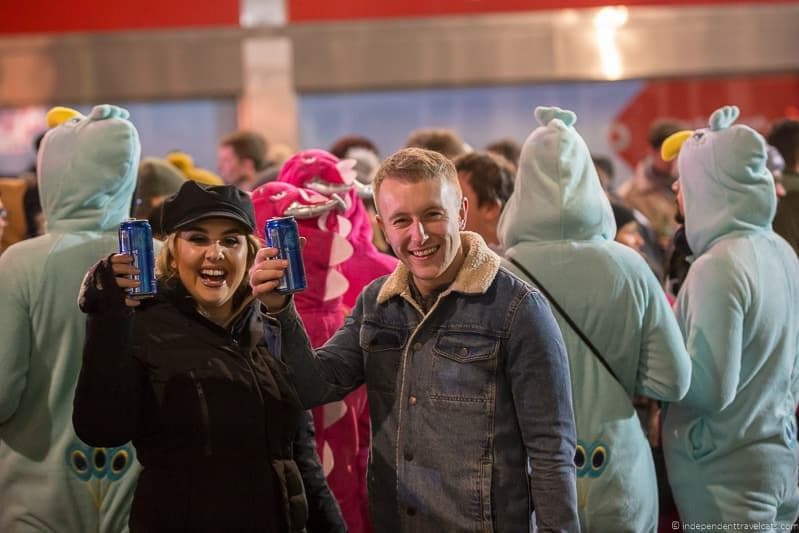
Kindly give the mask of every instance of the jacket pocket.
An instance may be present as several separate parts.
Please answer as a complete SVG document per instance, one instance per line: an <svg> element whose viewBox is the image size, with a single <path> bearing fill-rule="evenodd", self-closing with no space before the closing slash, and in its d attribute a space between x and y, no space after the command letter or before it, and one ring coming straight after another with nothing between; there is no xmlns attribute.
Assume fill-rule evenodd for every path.
<svg viewBox="0 0 799 533"><path fill-rule="evenodd" d="M434 344L432 361L431 398L443 400L466 402L493 402L497 359L500 343L500 338L487 332L473 331L460 331L446 330L439 333Z"/></svg>
<svg viewBox="0 0 799 533"><path fill-rule="evenodd" d="M405 329L392 327L370 322L364 322L361 327L359 340L361 348L365 351L372 352L401 351L407 336L407 332Z"/></svg>
<svg viewBox="0 0 799 533"><path fill-rule="evenodd" d="M288 459L273 459L272 465L276 475L281 493L281 500L285 521L289 532L303 532L308 519L308 505L301 476L294 460Z"/></svg>
<svg viewBox="0 0 799 533"><path fill-rule="evenodd" d="M499 338L480 332L459 332L445 331L438 334L434 350L436 355L444 357L460 363L467 363L485 360L495 357L499 344Z"/></svg>
<svg viewBox="0 0 799 533"><path fill-rule="evenodd" d="M359 344L364 354L366 380L370 391L394 394L403 350L408 334L405 329L389 327L369 322L363 322L360 332Z"/></svg>
<svg viewBox="0 0 799 533"><path fill-rule="evenodd" d="M189 373L197 393L200 411L200 420L204 437L203 454L209 457L212 453L211 436L211 429L210 416L208 402L202 382L197 377L193 369Z"/></svg>

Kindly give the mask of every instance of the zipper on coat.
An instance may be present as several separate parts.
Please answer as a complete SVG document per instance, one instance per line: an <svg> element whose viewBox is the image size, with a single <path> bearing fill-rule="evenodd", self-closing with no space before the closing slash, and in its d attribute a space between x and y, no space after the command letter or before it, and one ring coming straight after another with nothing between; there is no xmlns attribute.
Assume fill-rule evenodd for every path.
<svg viewBox="0 0 799 533"><path fill-rule="evenodd" d="M232 344L236 348L228 346L227 349L231 354L237 357L242 357L245 364L253 381L253 384L255 391L262 406L264 406L265 402L259 382L251 360L253 347L251 347L249 352L245 351L246 349L242 348L236 339L231 339Z"/></svg>
<svg viewBox="0 0 799 533"><path fill-rule="evenodd" d="M195 385L200 405L202 424L205 436L204 453L206 456L210 456L212 452L211 439L210 415L206 396L202 384L196 376L196 375L192 369L189 373Z"/></svg>
<svg viewBox="0 0 799 533"><path fill-rule="evenodd" d="M251 361L252 351L256 347L250 347L250 353L246 352L235 338L232 338L231 341L235 348L229 346L225 348L232 356L242 357L252 379L252 383L264 413L264 423L266 428L268 419L267 411L265 407L265 401L257 375Z"/></svg>

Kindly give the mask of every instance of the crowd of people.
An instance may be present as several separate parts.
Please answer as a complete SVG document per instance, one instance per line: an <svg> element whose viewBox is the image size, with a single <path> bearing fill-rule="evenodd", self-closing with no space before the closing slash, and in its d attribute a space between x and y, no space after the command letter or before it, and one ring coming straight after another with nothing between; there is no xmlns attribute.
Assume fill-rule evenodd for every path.
<svg viewBox="0 0 799 533"><path fill-rule="evenodd" d="M179 151L143 159L134 117L118 106L100 105L86 115L62 107L48 113L48 131L37 139L38 163L32 174L0 183L0 333L6 341L0 349L0 531L94 531L457 532L480 531L647 532L746 525L762 530L790 529L799 514L796 410L799 402L798 120L781 119L764 135L739 122L736 106L720 107L695 131L674 119L652 124L648 151L630 180L617 187L611 160L593 153L578 132L576 113L555 107L537 107L536 124L522 145L504 138L476 152L454 130L427 128L411 132L404 148L384 158L368 137L348 134L325 149L271 149L262 134L235 131L218 143L218 173L196 167L190 155ZM142 300L128 292L141 284L133 256L119 252L117 230L127 218L147 219L153 231L158 294ZM302 239L308 287L290 296L277 289L289 264L265 243L265 222L293 215Z"/></svg>

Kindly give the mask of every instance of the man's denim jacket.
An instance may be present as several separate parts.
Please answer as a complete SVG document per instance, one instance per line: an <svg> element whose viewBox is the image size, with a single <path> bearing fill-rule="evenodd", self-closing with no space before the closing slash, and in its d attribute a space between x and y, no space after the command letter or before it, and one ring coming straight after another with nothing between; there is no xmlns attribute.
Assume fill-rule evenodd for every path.
<svg viewBox="0 0 799 533"><path fill-rule="evenodd" d="M281 350L306 408L340 399L364 382L367 386L373 434L368 473L370 512L375 531L454 532L501 532L524 533L530 530L531 507L534 501L539 531L578 531L574 464L575 436L568 362L561 333L543 296L499 266L500 260L475 233L461 233L466 259L455 280L425 315L410 295L407 268L400 264L392 275L376 280L363 291L350 318L328 343L314 354L292 305L272 316L279 321Z"/></svg>

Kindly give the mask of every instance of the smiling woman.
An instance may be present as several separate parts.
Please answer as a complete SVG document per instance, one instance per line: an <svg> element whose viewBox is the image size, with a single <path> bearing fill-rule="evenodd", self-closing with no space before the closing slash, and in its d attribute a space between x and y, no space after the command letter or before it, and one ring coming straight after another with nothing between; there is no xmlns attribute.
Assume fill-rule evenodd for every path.
<svg viewBox="0 0 799 533"><path fill-rule="evenodd" d="M128 255L116 254L96 264L87 275L80 306L88 315L83 364L75 394L73 422L79 438L94 446L110 447L132 440L143 467L136 489L130 520L130 531L345 531L340 512L325 483L308 417L302 409L293 386L286 380L284 368L264 336L264 314L251 298L246 275L261 245L254 235L255 216L249 195L232 186L203 186L188 180L177 194L163 203L162 225L168 237L157 259L158 293L153 299L138 301L127 298L123 289L138 286L129 276L137 273ZM164 508L174 501L192 502L177 508Z"/></svg>
<svg viewBox="0 0 799 533"><path fill-rule="evenodd" d="M224 326L251 301L245 273L253 263L261 242L254 236L254 218L251 202L247 194L232 186L218 186L208 187L189 181L182 186L179 193L165 201L162 213L162 226L167 235L167 240L156 261L156 273L168 290L180 284L192 298L198 313L218 325ZM123 263L115 270L117 275L126 274L126 267ZM128 261L123 256L111 260Z"/></svg>
<svg viewBox="0 0 799 533"><path fill-rule="evenodd" d="M223 325L231 318L242 304L249 303L249 292L245 273L252 263L261 243L239 223L220 216L199 221L170 235L157 261L157 276L168 281L178 279L195 301L198 312L215 323Z"/></svg>

